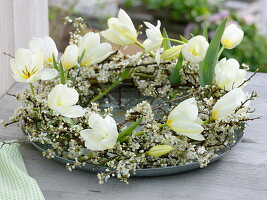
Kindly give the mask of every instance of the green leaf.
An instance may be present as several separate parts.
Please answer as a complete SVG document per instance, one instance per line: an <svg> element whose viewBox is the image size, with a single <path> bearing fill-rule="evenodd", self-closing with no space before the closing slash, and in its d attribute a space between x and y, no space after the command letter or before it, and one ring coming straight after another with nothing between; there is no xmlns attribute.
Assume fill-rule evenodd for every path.
<svg viewBox="0 0 267 200"><path fill-rule="evenodd" d="M60 72L61 84L66 84L66 81L65 74L61 61L59 66Z"/></svg>
<svg viewBox="0 0 267 200"><path fill-rule="evenodd" d="M171 42L168 40L163 40L163 47L165 52L166 50L171 48ZM169 38L167 32L165 28L163 28L163 30L162 34L163 38Z"/></svg>
<svg viewBox="0 0 267 200"><path fill-rule="evenodd" d="M53 53L52 56L53 62L53 66L57 71L58 69L57 61L54 55Z"/></svg>
<svg viewBox="0 0 267 200"><path fill-rule="evenodd" d="M206 39L208 42L208 27L207 23L204 23L203 35Z"/></svg>
<svg viewBox="0 0 267 200"><path fill-rule="evenodd" d="M214 36L211 41L204 60L201 64L200 62L200 74L199 72L200 78L200 84L201 86L210 85L212 84L214 76L215 67L217 63L218 57L218 53L219 51L221 38L224 31L225 26L227 19L227 17L220 25L217 29Z"/></svg>
<svg viewBox="0 0 267 200"><path fill-rule="evenodd" d="M172 85L179 84L180 82L180 71L182 67L183 60L183 56L181 52L178 59L178 60L175 67L170 76L170 82Z"/></svg>
<svg viewBox="0 0 267 200"><path fill-rule="evenodd" d="M186 43L188 43L188 40L184 37L181 35L180 36L181 40Z"/></svg>
<svg viewBox="0 0 267 200"><path fill-rule="evenodd" d="M124 70L117 78L107 89L91 100L90 102L94 102L106 95L107 93L113 89L121 82L125 79L130 76L133 71L133 69L132 68L128 68Z"/></svg>
<svg viewBox="0 0 267 200"><path fill-rule="evenodd" d="M138 125L142 122L143 117L144 116L140 117L137 121L133 123L127 128L121 132L119 134L117 141L121 142L124 141L124 138L131 134L133 131L134 130L136 129Z"/></svg>
<svg viewBox="0 0 267 200"><path fill-rule="evenodd" d="M85 51L84 49L80 57L78 57L78 63L81 64L85 53Z"/></svg>

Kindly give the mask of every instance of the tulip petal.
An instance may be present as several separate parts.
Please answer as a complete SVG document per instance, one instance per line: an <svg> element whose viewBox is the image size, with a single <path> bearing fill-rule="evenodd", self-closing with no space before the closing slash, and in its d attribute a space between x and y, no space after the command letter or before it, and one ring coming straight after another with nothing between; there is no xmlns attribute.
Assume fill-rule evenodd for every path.
<svg viewBox="0 0 267 200"><path fill-rule="evenodd" d="M168 124L169 127L177 133L182 134L192 133L193 134L197 134L201 133L204 129L200 124L194 122L186 121L173 121L173 122Z"/></svg>
<svg viewBox="0 0 267 200"><path fill-rule="evenodd" d="M62 107L62 110L61 108L60 114L66 117L71 118L76 118L81 117L85 114L86 110L81 107L82 106L76 105L74 106L70 106Z"/></svg>
<svg viewBox="0 0 267 200"><path fill-rule="evenodd" d="M41 80L50 80L55 78L56 76L57 78L58 72L56 69L52 68L45 68L40 72L39 77Z"/></svg>

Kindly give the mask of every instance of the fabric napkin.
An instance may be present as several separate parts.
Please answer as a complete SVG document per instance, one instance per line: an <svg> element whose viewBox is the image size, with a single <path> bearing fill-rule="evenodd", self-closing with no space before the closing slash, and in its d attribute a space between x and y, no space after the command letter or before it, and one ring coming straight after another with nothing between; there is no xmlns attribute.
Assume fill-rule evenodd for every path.
<svg viewBox="0 0 267 200"><path fill-rule="evenodd" d="M19 150L19 144L13 143L15 144L6 144L2 146L2 143L0 143L0 147L3 146L0 150L0 200L43 200L45 199L36 181L31 177L29 175L22 157Z"/></svg>

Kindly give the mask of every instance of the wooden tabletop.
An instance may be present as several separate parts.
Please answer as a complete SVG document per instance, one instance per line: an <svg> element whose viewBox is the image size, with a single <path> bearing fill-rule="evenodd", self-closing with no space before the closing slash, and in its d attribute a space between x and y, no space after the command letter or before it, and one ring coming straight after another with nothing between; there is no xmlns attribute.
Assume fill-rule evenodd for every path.
<svg viewBox="0 0 267 200"><path fill-rule="evenodd" d="M70 172L66 170L65 166L54 161L44 158L34 147L29 144L21 144L21 151L30 175L37 181L47 200L151 200L160 200L164 199L173 200L237 200L260 200L267 199L267 74L257 74L245 89L247 91L255 90L260 96L257 100L252 103L252 107L256 108L256 112L252 116L264 116L259 120L250 122L246 130L242 142L231 152L222 159L212 164L205 168L171 176L139 178L131 178L128 185L121 182L114 178L109 180L105 185L99 185L95 174L77 170ZM13 96L4 95L0 100L0 118L7 119L19 105ZM13 125L6 128L0 127L0 140L26 139L19 127ZM25 88L25 84L16 84L8 93L17 93Z"/></svg>

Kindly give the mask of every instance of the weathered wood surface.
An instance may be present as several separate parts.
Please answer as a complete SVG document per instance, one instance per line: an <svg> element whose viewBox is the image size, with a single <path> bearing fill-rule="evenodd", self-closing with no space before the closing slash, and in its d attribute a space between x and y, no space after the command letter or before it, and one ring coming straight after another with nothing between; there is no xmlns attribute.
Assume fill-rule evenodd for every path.
<svg viewBox="0 0 267 200"><path fill-rule="evenodd" d="M4 54L4 52L9 54L14 55L15 50L19 48L28 48L28 44L30 40L34 37L42 37L48 34L48 4L47 0L0 0L0 78L0 98L14 83L14 81L9 64L10 57Z"/></svg>
<svg viewBox="0 0 267 200"><path fill-rule="evenodd" d="M22 144L21 149L26 165L31 176L36 179L47 200L108 200L112 199L117 200L142 200L147 199L160 200L164 199L173 200L181 199L186 200L194 200L198 199L213 200L260 200L267 199L267 105L267 74L258 74L244 90L249 91L255 90L261 96L251 105L257 109L254 116L263 116L263 118L249 123L249 127L246 130L243 141L230 153L222 159L212 164L206 168L180 174L162 177L140 178L131 178L129 186L115 179L111 179L108 183L99 186L95 174L81 171L68 172L63 165L51 160L42 157L40 153L29 144ZM0 100L0 118L8 118L19 104L13 97L5 95ZM8 140L18 138L23 139L24 135L18 126L14 125L5 129L0 126L0 140ZM17 83L10 91L10 93L16 93L26 86Z"/></svg>

